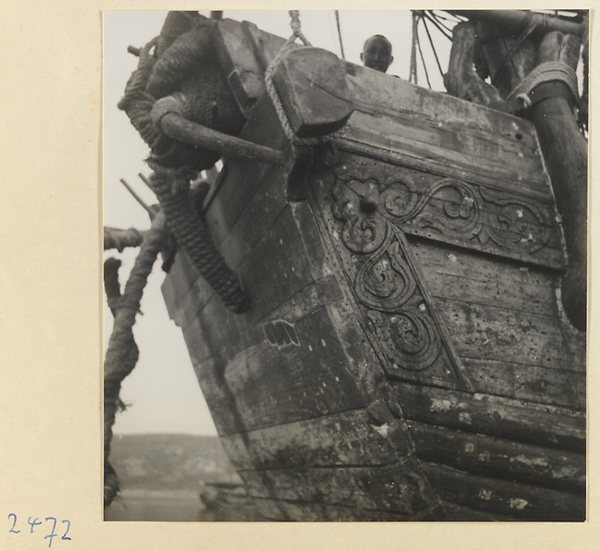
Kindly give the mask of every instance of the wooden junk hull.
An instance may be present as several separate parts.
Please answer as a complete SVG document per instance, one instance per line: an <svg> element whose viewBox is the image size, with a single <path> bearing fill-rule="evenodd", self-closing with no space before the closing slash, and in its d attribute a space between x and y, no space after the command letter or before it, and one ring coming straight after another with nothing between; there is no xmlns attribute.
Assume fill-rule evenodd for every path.
<svg viewBox="0 0 600 551"><path fill-rule="evenodd" d="M171 315L183 332L199 381L225 449L262 516L274 520L585 520L585 337L569 325L556 297L566 260L560 223L533 126L527 121L425 89L362 67L342 63L354 110L342 135L319 147L291 145L270 98L251 71L242 74L226 40L239 24L226 20L218 23L223 61L248 121L239 137L284 152L282 164L224 157L224 167L206 202L204 215L213 239L253 303L243 315L230 313L180 250L162 289ZM251 63L269 62L284 41L246 26L244 36L259 35L263 50Z"/></svg>

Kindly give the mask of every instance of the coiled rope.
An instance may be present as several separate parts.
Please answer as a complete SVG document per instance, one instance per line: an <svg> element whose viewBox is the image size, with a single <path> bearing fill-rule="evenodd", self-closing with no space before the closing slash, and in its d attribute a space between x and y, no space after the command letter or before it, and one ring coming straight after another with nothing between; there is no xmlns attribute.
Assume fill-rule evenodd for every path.
<svg viewBox="0 0 600 551"><path fill-rule="evenodd" d="M534 68L510 93L506 101L510 102L516 99L522 100L525 107L530 107L532 103L529 95L532 90L543 83L554 81L560 81L567 85L572 94L576 103L578 103L578 98L577 77L575 72L570 66L563 62L555 61L543 63Z"/></svg>
<svg viewBox="0 0 600 551"><path fill-rule="evenodd" d="M125 110L131 121L151 150L151 155L147 162L155 172L150 183L167 218L168 226L194 265L227 306L238 314L249 309L249 302L242 291L237 278L227 266L221 255L211 241L206 227L191 204L189 192L189 182L199 170L211 168L221 155L213 150L193 147L176 141L163 134L153 122L151 112L158 98L174 93L182 99L181 104L186 108L186 117L210 128L228 133L237 131L243 122L242 114L236 113L234 99L229 100L217 66L206 69L201 84L195 76L194 68L213 55L208 23L199 20L193 29L178 37L158 60L150 53L159 39L152 40L140 51L138 67L127 84L124 97L119 104L120 109ZM191 74L191 81L187 83L187 77Z"/></svg>
<svg viewBox="0 0 600 551"><path fill-rule="evenodd" d="M220 297L226 306L236 313L244 312L250 307L249 300L241 289L237 277L227 265L212 241L207 228L202 219L198 216L190 197L190 180L194 173L189 167L173 169L163 167L150 161L149 165L154 171L150 178L150 186L155 193L167 218L167 224L177 241L185 250L190 259L202 276Z"/></svg>

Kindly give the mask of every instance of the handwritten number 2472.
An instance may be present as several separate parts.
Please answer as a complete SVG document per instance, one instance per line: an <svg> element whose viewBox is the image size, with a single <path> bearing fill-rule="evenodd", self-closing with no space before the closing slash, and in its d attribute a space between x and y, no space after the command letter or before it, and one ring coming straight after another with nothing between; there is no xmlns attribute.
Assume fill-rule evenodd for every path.
<svg viewBox="0 0 600 551"><path fill-rule="evenodd" d="M45 522L52 521L52 531L43 538L48 540L48 547L51 548L53 539L59 535L56 531L57 521L56 517L45 517ZM16 530L17 519L17 515L13 513L9 513L8 519L13 521L9 533L19 534L22 530ZM33 534L36 527L42 525L42 521L37 518L33 519L29 517L27 522L30 527L30 533ZM67 536L70 529L70 520L62 520L61 523L67 525L64 533L60 539L63 540L71 540L71 538Z"/></svg>

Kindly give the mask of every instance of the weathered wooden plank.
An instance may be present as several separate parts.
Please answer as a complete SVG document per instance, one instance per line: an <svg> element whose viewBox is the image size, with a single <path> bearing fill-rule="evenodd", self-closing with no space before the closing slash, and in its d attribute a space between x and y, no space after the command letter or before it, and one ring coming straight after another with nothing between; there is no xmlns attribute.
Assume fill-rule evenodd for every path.
<svg viewBox="0 0 600 551"><path fill-rule="evenodd" d="M277 215L265 214L268 223L264 225L256 224L257 230L251 229L240 222L241 227L232 229L233 234L221 244L221 251L227 263L237 274L242 286L251 301L251 309L243 315L230 316L221 305L218 298L202 278L198 278L180 305L172 315L182 328L186 328L198 315L210 319L212 323L202 329L216 335L215 331L221 331L222 340L226 341L229 337L226 332L233 319L242 320L244 324L257 322L312 283L321 273L313 273L313 269L322 271L322 267L313 262L307 261L312 250L316 253L320 248L320 237L315 233L300 233L291 207L287 206ZM270 222L270 228L265 227ZM244 219L250 223L251 219Z"/></svg>
<svg viewBox="0 0 600 551"><path fill-rule="evenodd" d="M215 49L224 72L236 99L243 112L247 115L249 110L264 91L263 69L255 55L253 42L242 30L243 24L230 19L223 19L214 26L213 37L216 47Z"/></svg>
<svg viewBox="0 0 600 551"><path fill-rule="evenodd" d="M263 193L262 200L280 211L280 202L285 199L285 178L293 163L293 156L289 154L283 166L277 167L262 162L237 159L225 159L223 173L210 193L205 210L206 221L216 244L221 243L259 189L266 184L268 189ZM281 150L287 142L278 127L277 119L272 106L260 100L251 115L251 119L239 136L244 139ZM260 129L266 126L271 132L264 136L265 131ZM260 124L254 124L258 121L264 121Z"/></svg>
<svg viewBox="0 0 600 551"><path fill-rule="evenodd" d="M284 469L297 468L304 469L329 466L374 465L389 464L409 455L413 450L407 438L406 429L399 420L391 420L378 426L363 408L312 419L251 431L243 435L238 434L221 437L221 441L225 450L236 468L243 470L266 469Z"/></svg>
<svg viewBox="0 0 600 551"><path fill-rule="evenodd" d="M416 455L425 461L444 465L474 474L487 475L506 480L518 481L565 491L581 493L585 491L586 475L585 455L581 454L515 442L508 440L414 422L409 422L410 431L416 446Z"/></svg>
<svg viewBox="0 0 600 551"><path fill-rule="evenodd" d="M176 254L175 260L161 286L161 290L170 316L178 326L181 326L179 309L180 305L184 303L186 297L194 283L199 278L199 272L193 265L183 250L179 249Z"/></svg>
<svg viewBox="0 0 600 551"><path fill-rule="evenodd" d="M310 418L364 406L367 399L346 367L347 360L345 352L332 334L331 322L324 308L293 325L298 344L288 344L283 362L279 344L262 343L240 353L227 363L225 377L232 392L236 395L238 407L247 420L247 428L273 425Z"/></svg>
<svg viewBox="0 0 600 551"><path fill-rule="evenodd" d="M498 142L476 140L465 132L456 131L443 126L432 125L428 127L412 124L406 119L402 120L384 115L375 116L357 111L351 117L344 137L356 141L363 141L378 147L394 149L415 157L445 162L475 175L493 173L496 179L506 178L507 182L522 182L524 186L530 186L539 191L547 190L548 183L544 176L542 161L540 156L523 153L505 152Z"/></svg>
<svg viewBox="0 0 600 551"><path fill-rule="evenodd" d="M530 122L517 117L489 109L473 103L419 87L401 79L393 78L382 73L378 73L347 62L347 77L353 99L360 109L388 110L392 113L399 114L412 118L432 121L446 125L458 125L466 130L475 129L490 135L511 136L518 140L517 134L521 135L521 139L531 147L536 142Z"/></svg>
<svg viewBox="0 0 600 551"><path fill-rule="evenodd" d="M499 259L462 250L439 243L434 244L422 239L409 238L411 249L423 271L430 292L435 297L464 300L481 305L501 305L505 308L549 316L558 317L557 299L555 290L559 283L557 273L532 266L524 266L503 261Z"/></svg>
<svg viewBox="0 0 600 551"><path fill-rule="evenodd" d="M426 512L439 504L439 499L420 470L418 462L409 459L404 462L386 466L318 469L273 470L260 472L246 471L240 473L246 484L249 494L269 498L269 491L264 484L263 477L267 478L270 485L281 499L293 501L310 502L366 509L387 511L411 516Z"/></svg>
<svg viewBox="0 0 600 551"><path fill-rule="evenodd" d="M400 383L391 383L406 418L424 423L504 438L516 441L584 453L586 437L586 423L584 414L553 406L540 405L481 394L472 395L456 391L450 392L442 389L421 387Z"/></svg>
<svg viewBox="0 0 600 551"><path fill-rule="evenodd" d="M359 509L353 507L333 506L326 504L297 502L282 500L277 500L255 497L254 501L262 516L269 520L276 521L317 522L329 521L333 522L348 521L366 521L370 522L387 521L428 520L428 514L434 514L429 511L418 517L380 510ZM439 520L435 516L432 520Z"/></svg>
<svg viewBox="0 0 600 551"><path fill-rule="evenodd" d="M201 363L194 363L194 370L219 435L242 432L246 430L246 423L237 406L236 398L231 391L224 376L224 363L217 357L204 359ZM194 350L190 348L190 355Z"/></svg>
<svg viewBox="0 0 600 551"><path fill-rule="evenodd" d="M235 406L244 420L244 426L222 424L221 435L317 417L364 406L368 400L351 371L353 362L336 338L332 322L326 309L322 308L293 324L281 320L279 327L273 328L274 321L256 328L253 336L246 333L246 341L237 346L228 347L209 361L195 358L195 341L186 332L186 339L203 388L207 394L215 386L214 405L219 411L230 406L230 396L235 395ZM286 337L278 340L277 331ZM227 392L222 387L227 386Z"/></svg>
<svg viewBox="0 0 600 551"><path fill-rule="evenodd" d="M520 484L471 474L458 470L429 463L423 463L423 468L432 484L437 489L444 500L475 509L513 517L524 520L561 521L584 521L586 516L585 494L578 495L524 484Z"/></svg>
<svg viewBox="0 0 600 551"><path fill-rule="evenodd" d="M495 360L577 372L585 372L585 350L578 351L568 347L564 337L560 319L520 312L499 307L482 306L464 301L435 298L434 302L442 318L453 335L453 343L459 356L476 359Z"/></svg>
<svg viewBox="0 0 600 551"><path fill-rule="evenodd" d="M314 232L310 234L300 234L292 209L288 206L281 213L272 226L270 231L261 238L252 251L237 268L240 280L252 301L252 311L255 320L264 317L275 308L313 282L319 275L312 272L312 264L306 260L310 257L311 251L319 246L320 237ZM230 255L225 248L223 252L225 259Z"/></svg>
<svg viewBox="0 0 600 551"><path fill-rule="evenodd" d="M292 130L299 137L313 137L331 133L340 129L352 113L353 107L346 81L346 72L342 61L333 53L320 48L309 47L290 50L280 58L272 73L272 79L279 100L285 112Z"/></svg>
<svg viewBox="0 0 600 551"><path fill-rule="evenodd" d="M264 326L280 323L294 324L298 321L324 307L343 300L344 296L337 280L333 275L311 282L266 315L260 308L252 309L242 316L232 314L223 307L216 297L210 300L202 292L206 286L198 283L187 296L187 303L178 311L182 314L179 319L193 362L197 364L214 354L225 353L230 357L238 351L252 346L266 337ZM337 330L341 327L341 323L335 322ZM350 345L347 350L353 350Z"/></svg>
<svg viewBox="0 0 600 551"><path fill-rule="evenodd" d="M585 373L551 369L544 367L525 365L493 360L481 360L461 357L466 372L476 392L501 396L542 404L561 406L581 411L585 410L586 398L586 378Z"/></svg>

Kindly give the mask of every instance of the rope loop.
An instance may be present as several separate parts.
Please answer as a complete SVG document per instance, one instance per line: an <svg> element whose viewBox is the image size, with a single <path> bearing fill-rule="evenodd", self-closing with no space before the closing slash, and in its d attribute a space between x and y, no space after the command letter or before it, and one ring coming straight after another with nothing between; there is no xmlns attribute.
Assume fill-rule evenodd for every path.
<svg viewBox="0 0 600 551"><path fill-rule="evenodd" d="M305 46L311 46L311 44L306 37L301 29L300 14L299 10L289 10L289 14L291 19L290 26L292 28L293 34L291 38L294 40L299 37Z"/></svg>
<svg viewBox="0 0 600 551"><path fill-rule="evenodd" d="M307 138L300 138L294 133L282 103L274 85L272 77L275 68L283 57L294 45L296 38L300 38L306 48L312 46L301 31L299 15L299 10L289 10L291 21L290 25L293 31L292 36L286 41L265 71L264 80L267 92L273 103L277 115L283 130L288 140L295 145L306 146L314 146L331 142L342 137L346 130L346 125L338 131L322 136Z"/></svg>
<svg viewBox="0 0 600 551"><path fill-rule="evenodd" d="M524 79L509 95L506 101L508 102L512 100L530 96L530 92L540 84L552 81L560 81L566 84L573 95L576 103L579 101L576 72L570 66L563 62L555 61L543 63L534 68Z"/></svg>

